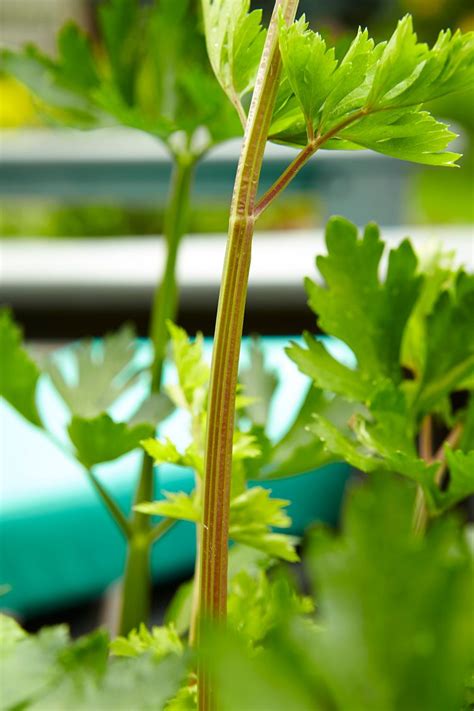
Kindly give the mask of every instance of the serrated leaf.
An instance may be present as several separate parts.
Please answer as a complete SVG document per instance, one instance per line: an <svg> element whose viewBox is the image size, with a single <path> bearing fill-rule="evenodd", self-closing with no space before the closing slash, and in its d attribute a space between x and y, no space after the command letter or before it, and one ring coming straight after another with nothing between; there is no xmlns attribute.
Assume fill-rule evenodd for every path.
<svg viewBox="0 0 474 711"><path fill-rule="evenodd" d="M114 639L110 644L110 650L113 655L125 657L137 657L144 654L151 653L154 659L159 660L164 658L171 654L180 655L183 653L183 645L179 636L176 630L172 624L164 626L154 626L149 631L143 622L137 630L132 630L127 637L120 636Z"/></svg>
<svg viewBox="0 0 474 711"><path fill-rule="evenodd" d="M73 417L68 428L68 433L71 441L75 448L77 457L86 468L90 468L100 463L114 460L137 448L142 440L151 436L155 430L152 425L144 423L131 426L123 422L115 422L108 414L104 413L96 417L88 419L77 416Z"/></svg>
<svg viewBox="0 0 474 711"><path fill-rule="evenodd" d="M240 372L240 380L244 386L245 394L251 401L246 408L246 412L254 424L261 425L265 425L268 419L268 415L272 398L278 383L278 379L274 371L267 368L265 364L264 352L258 339L253 338L251 342L249 354L250 359L249 366Z"/></svg>
<svg viewBox="0 0 474 711"><path fill-rule="evenodd" d="M82 340L71 349L74 360L74 377L68 379L53 357L44 369L50 375L53 385L73 415L88 419L96 417L109 408L135 381L140 371L135 362L137 344L134 330L126 325L116 332L108 334L100 341Z"/></svg>
<svg viewBox="0 0 474 711"><path fill-rule="evenodd" d="M6 50L2 51L2 70L13 75L28 86L34 97L39 98L41 111L54 123L86 129L115 125L123 125L147 132L166 142L174 154L198 157L214 143L241 134L241 127L209 66L198 11L191 0L164 0L144 4L136 0L108 0L99 5L98 24L100 46L73 23L68 22L59 33L57 56L51 59L31 46L17 52Z"/></svg>
<svg viewBox="0 0 474 711"><path fill-rule="evenodd" d="M327 49L325 42L319 34L309 31L304 16L288 27L285 22L281 21L279 38L283 66L290 85L301 106L308 129L308 139L312 139L314 135L314 124L322 106L333 88L334 76L337 65L334 48Z"/></svg>
<svg viewBox="0 0 474 711"><path fill-rule="evenodd" d="M201 521L201 507L197 504L195 496L180 492L176 493L163 491L164 499L152 502L147 502L134 506L134 510L144 514L161 516L181 520L196 522Z"/></svg>
<svg viewBox="0 0 474 711"><path fill-rule="evenodd" d="M379 113L368 114L341 131L338 135L340 139L348 141L352 144L373 150L379 153L400 159L428 165L453 166L459 158L460 154L447 152L446 148L456 136L446 125L436 120L426 111L415 111L395 109Z"/></svg>
<svg viewBox="0 0 474 711"><path fill-rule="evenodd" d="M210 372L209 367L203 358L203 339L202 334L198 333L194 341L190 341L185 330L168 321L168 328L170 336L174 361L178 375L179 386L170 390L170 394L177 404L193 411L196 405L196 399L201 404L203 396L203 390L207 388Z"/></svg>
<svg viewBox="0 0 474 711"><path fill-rule="evenodd" d="M311 356L296 349L292 351L300 362L304 362L306 371L310 370L313 377L319 372L318 387L334 389L350 398L365 400L368 392L379 379L388 378L398 383L401 379L400 352L404 329L419 292L421 281L416 273L417 261L409 242L405 241L396 249L390 252L386 279L382 282L379 275L380 260L385 247L374 224L367 227L362 238L359 238L357 228L342 218L331 218L325 231L328 256L317 258L317 264L325 282L324 287L307 279L306 284L310 306L317 315L320 327L326 332L343 340L356 355L358 368L355 373L335 360L323 351L322 346L311 345Z"/></svg>
<svg viewBox="0 0 474 711"><path fill-rule="evenodd" d="M286 353L297 366L301 372L310 377L318 388L322 388L345 397L349 400L366 401L373 389L374 382L366 379L363 375L336 360L320 341L316 340L312 334L305 332L303 336L307 349L294 342L286 349Z"/></svg>
<svg viewBox="0 0 474 711"><path fill-rule="evenodd" d="M208 54L214 72L224 91L240 113L242 110L240 102L241 97L253 88L265 41L265 32L261 25L262 11L256 10L249 12L250 0L202 0L202 5Z"/></svg>
<svg viewBox="0 0 474 711"><path fill-rule="evenodd" d="M232 499L230 505L230 514L229 535L231 539L263 551L275 557L294 562L299 559L295 549L297 539L293 537L271 531L271 527L286 528L292 523L284 509L290 503L285 500L272 498L269 490L258 487L252 487Z"/></svg>
<svg viewBox="0 0 474 711"><path fill-rule="evenodd" d="M22 331L15 323L9 310L0 309L0 395L16 409L21 415L34 424L40 427L42 426L41 419L36 404L36 389L40 372L37 366L22 345Z"/></svg>
<svg viewBox="0 0 474 711"><path fill-rule="evenodd" d="M305 146L313 142L315 149L357 150L363 147L391 156L424 164L453 166L459 154L443 152L454 135L441 123L422 110L423 104L437 97L474 84L474 33L442 32L433 48L418 42L413 30L411 17L407 16L401 20L389 41L376 45L365 30L360 30L340 63L335 62L332 48L328 50L319 35L308 30L303 18L289 28L281 27L283 61L286 69L275 108L270 134L271 140L294 146Z"/></svg>

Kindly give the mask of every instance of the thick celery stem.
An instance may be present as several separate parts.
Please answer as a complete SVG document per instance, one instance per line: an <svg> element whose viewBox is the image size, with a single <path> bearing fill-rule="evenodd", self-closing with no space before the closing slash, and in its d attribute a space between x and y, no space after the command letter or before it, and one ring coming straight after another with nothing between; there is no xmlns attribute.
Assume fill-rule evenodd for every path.
<svg viewBox="0 0 474 711"><path fill-rule="evenodd" d="M280 10L287 22L293 21L299 0L277 0L268 33L252 101L235 185L230 218L227 248L219 299L211 371L205 456L204 502L201 547L199 614L200 620L222 620L226 618L227 595L228 540L233 438L237 376L251 256L251 250L255 218L255 204L265 147L278 88L281 64L278 42L278 27ZM210 711L216 704L214 691L206 672L200 664L198 674L200 711Z"/></svg>

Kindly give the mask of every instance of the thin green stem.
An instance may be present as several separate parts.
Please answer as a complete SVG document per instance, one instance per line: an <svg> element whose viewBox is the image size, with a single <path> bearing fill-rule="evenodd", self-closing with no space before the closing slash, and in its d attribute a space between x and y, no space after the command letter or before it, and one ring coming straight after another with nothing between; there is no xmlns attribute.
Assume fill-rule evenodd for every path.
<svg viewBox="0 0 474 711"><path fill-rule="evenodd" d="M175 159L171 188L165 220L165 235L167 251L165 266L162 279L155 292L150 323L150 335L154 351L154 358L151 370L151 392L158 392L161 387L164 362L168 340L167 319L174 320L177 308L177 293L176 266L179 246L186 229L188 208L194 168L195 159L182 157ZM174 522L165 520L153 528L150 516L134 511L130 524L130 533L123 587L120 627L120 633L125 635L149 618L151 590L152 584L150 566L151 549L153 542L170 529ZM137 488L134 499L134 505L154 499L154 469L153 460L144 452Z"/></svg>
<svg viewBox="0 0 474 711"><path fill-rule="evenodd" d="M93 487L100 497L106 508L121 531L126 539L130 538L131 532L130 524L123 512L117 504L108 493L97 478L91 469L85 468L87 476Z"/></svg>
<svg viewBox="0 0 474 711"><path fill-rule="evenodd" d="M124 579L122 594L122 605L119 629L119 634L125 636L132 630L136 628L143 622L147 623L149 617L151 604L151 580L150 557L151 545L147 535L134 533L130 539L127 552L126 573Z"/></svg>
<svg viewBox="0 0 474 711"><path fill-rule="evenodd" d="M278 42L279 13L281 9L286 22L293 22L299 0L277 0L267 36L248 119L235 185L230 217L227 248L219 299L211 372L205 454L205 468L200 578L199 619L222 621L226 617L227 595L228 539L232 452L237 375L251 255L251 250L255 219L254 213L256 196L268 133L278 88L281 64ZM200 711L210 711L216 704L214 690L204 669L199 665L198 674Z"/></svg>
<svg viewBox="0 0 474 711"><path fill-rule="evenodd" d="M149 532L149 539L152 544L162 538L177 522L177 519L165 518L155 525Z"/></svg>
<svg viewBox="0 0 474 711"><path fill-rule="evenodd" d="M164 230L167 247L167 253L165 266L162 278L155 291L150 324L150 335L154 350L154 360L152 366L152 392L158 392L161 385L163 366L168 340L167 321L175 319L177 309L178 295L176 275L176 265L179 246L186 229L190 195L194 169L194 159L177 158L174 167L171 189L165 220Z"/></svg>

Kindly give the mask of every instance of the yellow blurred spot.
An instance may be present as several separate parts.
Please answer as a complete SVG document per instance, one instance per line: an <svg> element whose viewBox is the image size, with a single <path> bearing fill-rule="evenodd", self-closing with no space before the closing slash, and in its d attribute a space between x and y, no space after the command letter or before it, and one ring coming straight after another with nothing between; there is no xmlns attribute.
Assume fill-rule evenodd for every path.
<svg viewBox="0 0 474 711"><path fill-rule="evenodd" d="M0 77L0 128L14 128L29 125L36 125L39 123L37 114L30 93L26 88L13 78L9 77Z"/></svg>

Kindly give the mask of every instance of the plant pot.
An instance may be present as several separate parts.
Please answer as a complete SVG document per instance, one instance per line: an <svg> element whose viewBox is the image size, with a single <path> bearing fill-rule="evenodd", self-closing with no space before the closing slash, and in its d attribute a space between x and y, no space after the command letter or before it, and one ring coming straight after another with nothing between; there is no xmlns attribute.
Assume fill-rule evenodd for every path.
<svg viewBox="0 0 474 711"><path fill-rule="evenodd" d="M2 401L1 408L4 480L0 528L1 564L0 583L12 587L2 600L2 607L21 615L28 616L97 597L122 574L125 558L125 544L121 534L106 512L78 463ZM293 520L292 532L300 536L309 524L315 521L336 522L349 469L345 464L337 463L296 476L263 482L275 495L290 500L289 512ZM305 394L308 382L283 352L288 338L267 337L262 340L267 362L278 374L280 381L271 409L268 428L269 436L276 437L289 427ZM193 524L180 522L154 546L153 568L156 581L167 581L191 574L195 556L195 533ZM134 452L115 461L96 468L96 473L123 509L129 512L141 456L140 452ZM39 384L38 404L45 421L58 438L63 440L68 414L45 377ZM194 473L169 464L157 468L155 491L189 491L193 488ZM187 428L186 415L176 411L160 428L160 433L171 437L178 446L185 444ZM133 410L146 392L146 382L140 382L112 410L112 416L119 418ZM344 346L333 341L327 344L337 356L345 360L351 360ZM64 368L71 367L71 349L65 348L58 354ZM142 342L138 356L145 364L150 356L149 344ZM248 339L244 339L242 361L247 359ZM169 366L164 379L173 380L173 370ZM211 342L205 344L206 353L210 357Z"/></svg>

